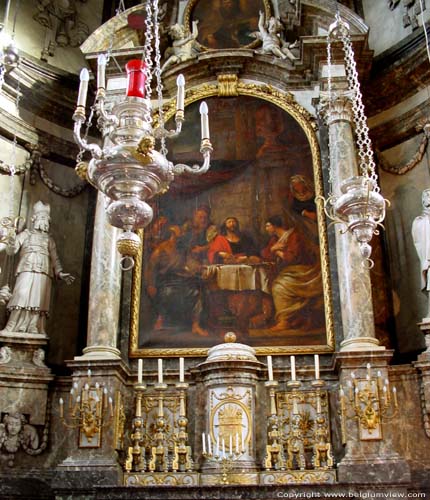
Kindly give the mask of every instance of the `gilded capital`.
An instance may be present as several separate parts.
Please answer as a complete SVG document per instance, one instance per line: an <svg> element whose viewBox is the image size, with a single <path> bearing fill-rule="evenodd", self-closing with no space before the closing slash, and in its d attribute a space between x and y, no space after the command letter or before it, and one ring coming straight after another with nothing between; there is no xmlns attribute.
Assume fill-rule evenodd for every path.
<svg viewBox="0 0 430 500"><path fill-rule="evenodd" d="M352 122L353 112L352 113L353 95L353 91L349 90L332 92L330 97L328 92L321 92L319 112L320 116L324 119L328 126L338 121L345 121Z"/></svg>

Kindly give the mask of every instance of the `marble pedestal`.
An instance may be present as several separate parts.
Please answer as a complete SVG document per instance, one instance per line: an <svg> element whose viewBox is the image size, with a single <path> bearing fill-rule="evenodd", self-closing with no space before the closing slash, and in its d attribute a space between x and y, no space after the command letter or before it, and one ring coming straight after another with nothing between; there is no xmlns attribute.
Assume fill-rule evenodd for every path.
<svg viewBox="0 0 430 500"><path fill-rule="evenodd" d="M424 322L420 323L417 323L424 336L426 344L426 350L421 353L417 358L417 362L413 363L414 367L418 370L419 376L421 406L423 422L426 435L430 438L430 322Z"/></svg>
<svg viewBox="0 0 430 500"><path fill-rule="evenodd" d="M344 420L345 455L338 464L337 469L339 482L353 484L366 482L371 483L408 484L411 478L408 464L393 448L389 433L395 431L386 426L383 415L379 427L369 430L367 437L360 426L358 419L354 414L354 402L350 402L346 396L344 415L349 413L349 417ZM379 371L381 380L388 380L388 364L392 355L392 351L365 351L363 352L341 352L336 355L336 363L340 373L340 382L346 394L348 390L348 380L352 380L352 371L357 382L365 384L367 376L375 377ZM372 369L366 368L369 363ZM380 405L380 415L383 413Z"/></svg>
<svg viewBox="0 0 430 500"><path fill-rule="evenodd" d="M49 338L45 335L3 331L0 335L0 391L1 395L0 402L0 413L7 413L18 412L24 414L31 425L44 425L47 417L48 385L54 378L50 370L44 363L45 353L43 348L47 345Z"/></svg>
<svg viewBox="0 0 430 500"><path fill-rule="evenodd" d="M101 424L101 436L99 441L90 442L82 438L83 434L80 428L69 429L62 426L62 422L58 423L59 428L68 433L66 457L56 468L53 489L60 489L65 492L98 484L111 485L118 485L123 484L123 472L118 457L123 448L125 411L127 404L125 399L126 391L126 381L130 374L122 360L75 360L67 362L68 367L74 371L72 377L74 386L75 398L79 395L87 382L92 388L97 383L108 390L108 395L113 399L113 413L112 418L109 411L104 412ZM64 415L66 422L70 422L71 417L67 402L64 403ZM89 378L88 370L92 370Z"/></svg>

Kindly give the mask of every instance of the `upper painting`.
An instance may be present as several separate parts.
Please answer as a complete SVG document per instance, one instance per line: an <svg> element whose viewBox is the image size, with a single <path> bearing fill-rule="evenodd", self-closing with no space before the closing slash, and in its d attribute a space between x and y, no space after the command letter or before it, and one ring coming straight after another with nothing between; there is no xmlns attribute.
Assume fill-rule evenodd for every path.
<svg viewBox="0 0 430 500"><path fill-rule="evenodd" d="M192 21L198 21L198 29L199 33L197 41L201 46L210 49L228 49L250 47L256 45L256 39L253 34L258 31L258 27L259 11L265 12L266 18L270 17L270 4L269 0L191 0L187 6L186 13L186 18L191 25Z"/></svg>
<svg viewBox="0 0 430 500"><path fill-rule="evenodd" d="M189 355L204 354L206 348L222 342L225 332L234 331L239 341L255 347L259 353L329 350L327 319L331 315L326 253L321 245L325 238L325 228L319 227L314 198L321 188L319 161L314 158L305 131L292 116L272 103L250 96L207 98L214 151L209 172L201 176L182 176L174 181L169 191L154 202L154 220L145 232L142 274L134 280L141 285L138 331L131 334L139 339L137 347L140 355L169 355L168 348L172 355ZM169 158L175 163L193 164L201 162L199 101L186 107L186 121L180 138L170 142Z"/></svg>

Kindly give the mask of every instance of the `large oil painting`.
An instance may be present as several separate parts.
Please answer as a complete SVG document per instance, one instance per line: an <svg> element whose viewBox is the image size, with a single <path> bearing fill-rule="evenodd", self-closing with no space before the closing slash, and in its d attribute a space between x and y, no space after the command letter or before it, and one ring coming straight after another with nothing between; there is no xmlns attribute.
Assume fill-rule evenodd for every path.
<svg viewBox="0 0 430 500"><path fill-rule="evenodd" d="M239 340L267 352L266 347L275 348L275 352L286 353L298 349L327 347L326 317L329 309L328 284L323 282L324 273L321 257L321 235L314 198L316 194L314 161L308 139L303 129L291 115L272 103L250 96L208 98L211 135L214 151L209 172L201 176L180 177L166 193L153 202L154 220L145 232L140 301L138 347L151 355L156 355L157 350L173 349L175 354L187 354L187 349L206 348L222 342L225 332L234 331ZM169 158L176 163L201 163L199 101L186 107L186 120L183 132L179 138L169 143Z"/></svg>
<svg viewBox="0 0 430 500"><path fill-rule="evenodd" d="M256 42L255 32L258 32L258 26L259 12L264 11L267 19L270 15L270 4L269 0L191 0L188 5L187 10L186 17L190 21L198 21L198 28L199 34L196 41L203 47L210 49L227 49L253 46Z"/></svg>

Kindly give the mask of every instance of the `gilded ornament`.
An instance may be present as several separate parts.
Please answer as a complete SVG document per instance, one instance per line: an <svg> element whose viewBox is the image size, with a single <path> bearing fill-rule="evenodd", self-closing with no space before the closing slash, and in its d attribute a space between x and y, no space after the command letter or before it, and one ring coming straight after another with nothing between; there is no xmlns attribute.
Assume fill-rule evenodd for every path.
<svg viewBox="0 0 430 500"><path fill-rule="evenodd" d="M117 242L117 249L121 255L129 257L136 257L138 254L141 247L141 242L139 237L134 233L128 232L126 237L120 237Z"/></svg>
<svg viewBox="0 0 430 500"><path fill-rule="evenodd" d="M88 181L87 174L88 166L88 162L84 161L79 161L81 162L78 162L75 168L75 171L79 178L83 180L84 181Z"/></svg>

